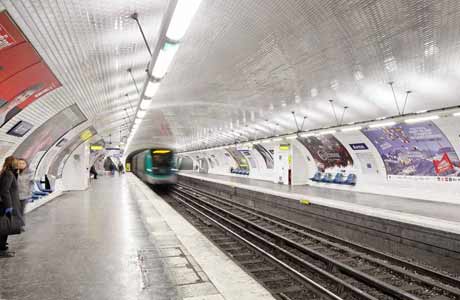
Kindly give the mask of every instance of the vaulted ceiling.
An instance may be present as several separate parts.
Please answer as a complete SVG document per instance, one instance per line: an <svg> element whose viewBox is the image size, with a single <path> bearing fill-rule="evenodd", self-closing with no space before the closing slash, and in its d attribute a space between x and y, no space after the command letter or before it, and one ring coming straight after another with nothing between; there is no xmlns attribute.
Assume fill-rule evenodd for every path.
<svg viewBox="0 0 460 300"><path fill-rule="evenodd" d="M143 147L160 145L183 148L210 145L295 131L296 125L291 111L295 111L298 123L306 116L304 130L337 124L330 101L332 98L338 119L342 119L343 107L348 107L343 115L343 124L398 114L389 82L393 82L399 109L404 105L406 91L411 90L405 110L409 112L459 105L458 91L460 76L460 0L309 0L203 0L153 101L150 109L133 138L128 151ZM145 70L150 58L136 24L129 16L137 11L150 45L154 49L168 4L168 0L65 0L0 0L0 5L7 9L62 83L62 87L43 97L16 117L40 124L64 107L76 102L102 135L117 138L126 134L140 99L133 81L127 69L131 68L138 88L142 89L147 76ZM18 144L22 140L5 135L6 127L0 131L0 139L9 139Z"/></svg>

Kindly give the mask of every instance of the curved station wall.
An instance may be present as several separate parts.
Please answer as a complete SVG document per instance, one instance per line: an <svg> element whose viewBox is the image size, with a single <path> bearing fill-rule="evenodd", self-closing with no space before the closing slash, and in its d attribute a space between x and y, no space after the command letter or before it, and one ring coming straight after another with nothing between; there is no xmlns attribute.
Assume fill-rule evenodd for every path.
<svg viewBox="0 0 460 300"><path fill-rule="evenodd" d="M311 134L307 133L233 145L198 151L187 152L179 155L179 165L182 170L192 169L198 172L253 178L283 184L302 185L307 184L326 188L341 189L431 200L458 203L460 179L460 142L458 124L459 118L451 114L431 120L409 120L398 122L377 122L366 127L350 125L339 131ZM193 167L187 167L180 162L192 159Z"/></svg>

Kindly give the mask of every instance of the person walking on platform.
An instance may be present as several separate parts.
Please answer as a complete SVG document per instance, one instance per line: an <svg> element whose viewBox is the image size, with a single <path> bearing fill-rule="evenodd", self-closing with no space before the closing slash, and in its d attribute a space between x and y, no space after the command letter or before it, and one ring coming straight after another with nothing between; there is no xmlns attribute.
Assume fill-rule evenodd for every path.
<svg viewBox="0 0 460 300"><path fill-rule="evenodd" d="M112 163L111 163L109 168L110 170L111 177L112 176L114 176L115 172L115 165Z"/></svg>
<svg viewBox="0 0 460 300"><path fill-rule="evenodd" d="M19 196L21 207L21 214L24 218L24 214L25 207L27 203L32 197L33 185L34 185L33 178L33 174L28 167L28 162L24 159L17 159L18 175L17 179L18 183ZM23 217L24 224L26 222Z"/></svg>
<svg viewBox="0 0 460 300"><path fill-rule="evenodd" d="M119 175L123 174L124 172L123 164L121 163L119 163L118 166L118 171Z"/></svg>
<svg viewBox="0 0 460 300"><path fill-rule="evenodd" d="M98 176L96 169L94 165L92 165L90 169L90 176L93 175L94 179L97 179L97 174Z"/></svg>
<svg viewBox="0 0 460 300"><path fill-rule="evenodd" d="M21 206L19 198L18 185L16 177L17 171L17 161L12 155L6 158L0 173L0 217L7 216L10 218L13 216L17 216L22 220L21 210ZM0 257L10 257L14 256L14 252L9 252L8 249L8 242L7 244L8 235L2 235L0 238Z"/></svg>

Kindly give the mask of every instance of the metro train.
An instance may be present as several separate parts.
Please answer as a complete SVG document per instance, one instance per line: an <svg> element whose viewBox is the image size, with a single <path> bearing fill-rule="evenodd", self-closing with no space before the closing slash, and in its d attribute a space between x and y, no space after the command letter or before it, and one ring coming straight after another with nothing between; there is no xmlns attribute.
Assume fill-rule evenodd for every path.
<svg viewBox="0 0 460 300"><path fill-rule="evenodd" d="M148 149L133 156L131 162L131 171L142 180L147 183L155 185L168 185L175 184L177 180L176 156L172 149Z"/></svg>

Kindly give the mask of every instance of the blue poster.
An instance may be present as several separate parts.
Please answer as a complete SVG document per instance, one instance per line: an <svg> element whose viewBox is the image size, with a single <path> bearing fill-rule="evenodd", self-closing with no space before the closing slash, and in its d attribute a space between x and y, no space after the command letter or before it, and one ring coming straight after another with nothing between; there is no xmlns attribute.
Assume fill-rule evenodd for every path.
<svg viewBox="0 0 460 300"><path fill-rule="evenodd" d="M453 147L447 138L437 126L432 121L413 124L402 123L390 127L378 128L371 128L363 129L362 132L376 147L384 162L386 169L388 175L423 176L460 176L459 159ZM453 164L453 168L441 174L437 174L435 167L435 162L441 161L445 153Z"/></svg>

